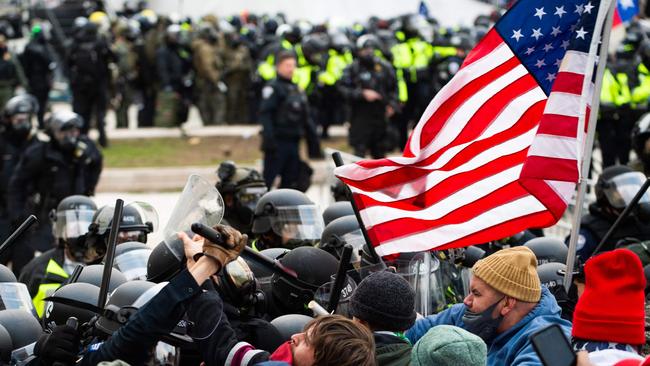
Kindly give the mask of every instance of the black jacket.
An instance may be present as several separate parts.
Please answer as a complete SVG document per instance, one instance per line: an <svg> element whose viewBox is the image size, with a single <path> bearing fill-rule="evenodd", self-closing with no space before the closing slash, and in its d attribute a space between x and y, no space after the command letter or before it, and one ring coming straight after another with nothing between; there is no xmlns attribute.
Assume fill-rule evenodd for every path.
<svg viewBox="0 0 650 366"><path fill-rule="evenodd" d="M17 221L22 219L31 214L35 214L41 220L49 220L48 215L50 210L54 209L63 198L76 194L87 195L93 195L102 169L102 156L94 143L84 136L79 138L85 147L83 150L79 149L74 153L65 154L56 147L53 142L30 145L25 151L10 179L8 191L8 206L11 221Z"/></svg>
<svg viewBox="0 0 650 366"><path fill-rule="evenodd" d="M6 130L1 132L0 133L0 217L8 217L8 209L7 207L8 201L7 197L8 193L10 179L17 166L20 159L26 149L32 145L45 143L33 136L21 143Z"/></svg>
<svg viewBox="0 0 650 366"><path fill-rule="evenodd" d="M33 259L23 268L19 277L18 281L26 285L32 298L37 294L39 287L42 283L62 283L67 279L62 277L51 274L46 274L46 270L49 262L52 258L61 268L64 264L64 249L60 248L56 248L48 251Z"/></svg>
<svg viewBox="0 0 650 366"><path fill-rule="evenodd" d="M298 87L289 80L279 77L268 82L262 91L262 100L260 106L260 114L259 119L263 127L263 135L265 144L279 140L298 141L310 123L308 104L306 96Z"/></svg>
<svg viewBox="0 0 650 366"><path fill-rule="evenodd" d="M39 90L49 90L51 85L52 65L53 61L47 48L45 40L34 39L29 42L26 47L20 58L21 63L28 81L29 91Z"/></svg>

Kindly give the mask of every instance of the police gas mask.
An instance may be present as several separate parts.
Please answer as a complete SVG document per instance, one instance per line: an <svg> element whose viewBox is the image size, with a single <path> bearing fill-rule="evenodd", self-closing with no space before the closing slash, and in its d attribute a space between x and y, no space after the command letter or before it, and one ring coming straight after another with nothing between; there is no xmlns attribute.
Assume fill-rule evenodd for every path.
<svg viewBox="0 0 650 366"><path fill-rule="evenodd" d="M253 218L255 208L258 202L264 194L268 191L267 187L263 185L255 186L244 187L238 190L235 195L236 198L235 203L235 209L239 218L242 222L251 223Z"/></svg>
<svg viewBox="0 0 650 366"><path fill-rule="evenodd" d="M27 113L19 113L9 117L9 130L12 136L13 137L19 140L23 140L27 138L32 130L31 115Z"/></svg>
<svg viewBox="0 0 650 366"><path fill-rule="evenodd" d="M482 312L478 313L473 312L468 309L466 309L462 319L466 330L478 336L485 341L488 346L497 334L497 330L503 319L503 316L499 313L495 319L493 316L493 312L505 297L504 296Z"/></svg>
<svg viewBox="0 0 650 366"><path fill-rule="evenodd" d="M79 137L80 132L78 128L74 127L70 127L70 128L54 132L54 138L57 144L61 150L67 153L73 153L76 149Z"/></svg>

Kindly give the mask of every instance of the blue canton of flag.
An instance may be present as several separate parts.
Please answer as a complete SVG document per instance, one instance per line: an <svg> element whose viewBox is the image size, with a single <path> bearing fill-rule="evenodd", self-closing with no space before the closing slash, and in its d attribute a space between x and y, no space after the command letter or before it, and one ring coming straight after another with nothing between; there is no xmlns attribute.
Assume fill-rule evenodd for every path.
<svg viewBox="0 0 650 366"><path fill-rule="evenodd" d="M621 21L625 23L628 22L635 16L639 13L638 0L617 0L617 8L619 15Z"/></svg>
<svg viewBox="0 0 650 366"><path fill-rule="evenodd" d="M567 49L588 53L600 4L600 0L520 0L504 16L496 26L497 31L519 59L534 77L548 96Z"/></svg>

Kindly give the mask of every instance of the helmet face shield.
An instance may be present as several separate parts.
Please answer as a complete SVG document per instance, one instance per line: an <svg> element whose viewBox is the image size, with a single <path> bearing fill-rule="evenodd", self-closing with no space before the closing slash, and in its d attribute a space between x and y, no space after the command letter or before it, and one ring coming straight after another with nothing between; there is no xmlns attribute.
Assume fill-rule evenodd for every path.
<svg viewBox="0 0 650 366"><path fill-rule="evenodd" d="M65 240L79 237L87 233L89 226L92 222L92 219L95 211L86 209L78 209L76 210L67 210L56 213L55 232L55 236L60 239L65 239Z"/></svg>
<svg viewBox="0 0 650 366"><path fill-rule="evenodd" d="M25 310L29 312L33 313L34 309L29 292L25 284L21 283L0 283L0 310L17 309Z"/></svg>
<svg viewBox="0 0 650 366"><path fill-rule="evenodd" d="M603 191L608 201L612 207L619 209L623 209L630 203L647 178L641 172L629 172L613 177L610 181L605 183ZM647 191L641 198L640 203L650 203L650 195Z"/></svg>
<svg viewBox="0 0 650 366"><path fill-rule="evenodd" d="M134 250L123 253L115 258L114 267L124 274L128 281L135 280L146 280L147 274L147 263L152 250L148 249L137 249L139 250Z"/></svg>
<svg viewBox="0 0 650 366"><path fill-rule="evenodd" d="M251 186L242 188L237 194L238 200L242 206L246 207L252 211L254 211L256 207L258 202L264 194L268 192L267 186Z"/></svg>
<svg viewBox="0 0 650 366"><path fill-rule="evenodd" d="M244 290L252 284L254 285L255 280L255 276L246 262L239 256L237 259L227 264L225 268L225 272L228 280L237 290L244 289Z"/></svg>
<svg viewBox="0 0 650 366"><path fill-rule="evenodd" d="M293 206L277 207L276 214L269 217L271 227L274 233L281 237L283 242L290 240L316 240L320 239L324 227L324 223L321 215L316 205L301 205L297 206Z"/></svg>

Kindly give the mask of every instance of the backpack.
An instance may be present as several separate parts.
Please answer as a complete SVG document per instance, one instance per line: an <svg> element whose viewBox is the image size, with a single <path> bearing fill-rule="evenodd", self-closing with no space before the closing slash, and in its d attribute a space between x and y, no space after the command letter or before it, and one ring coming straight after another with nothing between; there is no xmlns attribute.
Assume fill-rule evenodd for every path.
<svg viewBox="0 0 650 366"><path fill-rule="evenodd" d="M100 78L99 61L99 56L95 42L82 42L74 50L71 56L71 68L72 78L76 84L86 86L93 86Z"/></svg>

